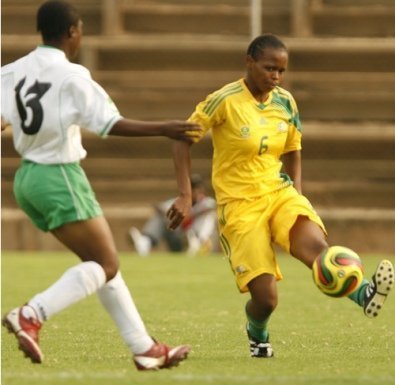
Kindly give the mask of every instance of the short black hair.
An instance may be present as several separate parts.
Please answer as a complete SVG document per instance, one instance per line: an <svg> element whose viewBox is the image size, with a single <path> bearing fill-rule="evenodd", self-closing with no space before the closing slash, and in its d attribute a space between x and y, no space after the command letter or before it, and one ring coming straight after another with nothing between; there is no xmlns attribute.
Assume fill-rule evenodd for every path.
<svg viewBox="0 0 395 385"><path fill-rule="evenodd" d="M254 39L249 45L247 51L247 55L250 55L254 60L258 60L265 48L270 48L283 49L287 52L287 48L285 45L277 36L273 34L268 33L259 36Z"/></svg>
<svg viewBox="0 0 395 385"><path fill-rule="evenodd" d="M67 35L71 26L77 26L80 19L80 16L76 9L70 4L64 1L56 0L50 0L42 4L38 10L37 15L37 31L40 32L44 41L59 41L63 36Z"/></svg>

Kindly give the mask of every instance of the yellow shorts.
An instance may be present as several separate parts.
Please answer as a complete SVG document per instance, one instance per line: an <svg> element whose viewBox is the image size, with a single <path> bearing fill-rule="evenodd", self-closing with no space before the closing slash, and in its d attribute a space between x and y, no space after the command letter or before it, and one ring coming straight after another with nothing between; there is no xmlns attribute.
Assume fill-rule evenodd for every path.
<svg viewBox="0 0 395 385"><path fill-rule="evenodd" d="M236 282L240 292L248 292L247 284L254 278L264 273L273 274L277 280L281 280L282 276L273 248L273 243L279 244L288 254L290 250L290 243L289 234L291 229L299 216L305 216L320 226L326 235L325 228L322 221L313 208L307 198L299 194L292 185L252 201L242 200L233 201L224 205L218 205L218 215L221 246L229 261L236 278Z"/></svg>

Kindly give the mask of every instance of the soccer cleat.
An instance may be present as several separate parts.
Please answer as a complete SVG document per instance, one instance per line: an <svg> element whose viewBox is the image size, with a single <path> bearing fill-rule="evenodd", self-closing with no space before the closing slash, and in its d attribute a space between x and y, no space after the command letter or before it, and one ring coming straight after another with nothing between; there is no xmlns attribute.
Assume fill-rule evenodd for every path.
<svg viewBox="0 0 395 385"><path fill-rule="evenodd" d="M156 370L178 366L180 362L186 359L190 350L190 346L182 345L172 348L162 343L154 341L156 342L154 344L147 352L134 356L134 362L138 370Z"/></svg>
<svg viewBox="0 0 395 385"><path fill-rule="evenodd" d="M265 342L261 342L253 338L250 334L248 330L248 328L246 328L250 346L250 353L251 357L262 358L269 358L274 356L274 353L271 345L269 341L269 339Z"/></svg>
<svg viewBox="0 0 395 385"><path fill-rule="evenodd" d="M147 256L149 253L151 249L151 241L149 237L141 233L137 228L133 227L132 226L129 230L129 235L132 241L137 252L140 256Z"/></svg>
<svg viewBox="0 0 395 385"><path fill-rule="evenodd" d="M14 334L17 338L20 350L24 352L25 356L30 359L33 363L41 363L43 359L43 354L39 346L39 331L42 325L38 320L34 309L27 305L14 309L4 316L1 323L7 328L9 332Z"/></svg>
<svg viewBox="0 0 395 385"><path fill-rule="evenodd" d="M393 285L394 281L394 268L392 264L389 260L382 260L379 264L373 276L371 282L367 286L365 293L364 302L364 312L366 316L372 318L376 317L379 313Z"/></svg>

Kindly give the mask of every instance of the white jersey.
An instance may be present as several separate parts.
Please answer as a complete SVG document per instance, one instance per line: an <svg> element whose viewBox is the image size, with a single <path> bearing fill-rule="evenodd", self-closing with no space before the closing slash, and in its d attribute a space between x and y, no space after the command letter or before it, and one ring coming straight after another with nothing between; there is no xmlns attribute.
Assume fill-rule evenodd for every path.
<svg viewBox="0 0 395 385"><path fill-rule="evenodd" d="M52 47L41 45L27 55L12 63L2 67L2 84L1 113L3 118L13 126L13 138L15 149L23 158L37 163L50 164L69 163L78 161L86 156L86 152L82 145L80 127L84 128L101 136L105 136L116 122L122 118L118 110L102 87L92 80L90 73L85 67L69 62L63 51Z"/></svg>

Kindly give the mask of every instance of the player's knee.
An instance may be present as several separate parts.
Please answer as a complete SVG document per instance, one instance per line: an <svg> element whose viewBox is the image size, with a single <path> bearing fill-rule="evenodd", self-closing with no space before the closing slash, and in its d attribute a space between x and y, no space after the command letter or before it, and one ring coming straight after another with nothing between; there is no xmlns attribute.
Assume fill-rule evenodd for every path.
<svg viewBox="0 0 395 385"><path fill-rule="evenodd" d="M317 256L319 255L327 249L328 249L329 246L325 238L321 237L319 237L312 242L311 249L312 249L312 253Z"/></svg>
<svg viewBox="0 0 395 385"><path fill-rule="evenodd" d="M271 294L272 295L268 295L256 297L252 297L252 302L256 313L260 313L258 319L264 319L268 317L272 313L273 313L276 308L278 303L278 299L277 295Z"/></svg>
<svg viewBox="0 0 395 385"><path fill-rule="evenodd" d="M268 298L267 301L264 302L262 306L262 311L266 314L271 314L276 308L278 303L277 298Z"/></svg>
<svg viewBox="0 0 395 385"><path fill-rule="evenodd" d="M321 239L320 252L321 253L328 249L329 247L329 245L327 241L326 240L326 239L322 240Z"/></svg>
<svg viewBox="0 0 395 385"><path fill-rule="evenodd" d="M277 302L278 304L277 298L265 298L260 301L259 305L259 311L260 315L259 319L265 319L271 315L277 307Z"/></svg>
<svg viewBox="0 0 395 385"><path fill-rule="evenodd" d="M311 267L315 259L329 247L324 235L321 234L307 236L303 241L294 242L291 246L290 252L293 256L301 261L309 267Z"/></svg>
<svg viewBox="0 0 395 385"><path fill-rule="evenodd" d="M251 280L248 284L248 286L251 296L250 306L254 310L250 313L256 315L258 319L264 319L268 317L274 311L276 307L278 302L278 298L274 276L269 274L263 274Z"/></svg>
<svg viewBox="0 0 395 385"><path fill-rule="evenodd" d="M107 282L113 279L116 275L119 269L117 268L119 267L111 266L107 266L103 268L105 269L104 270L106 275L106 280Z"/></svg>
<svg viewBox="0 0 395 385"><path fill-rule="evenodd" d="M110 258L102 263L102 267L105 273L107 282L114 278L118 272L119 268L119 262L118 258L114 257Z"/></svg>

